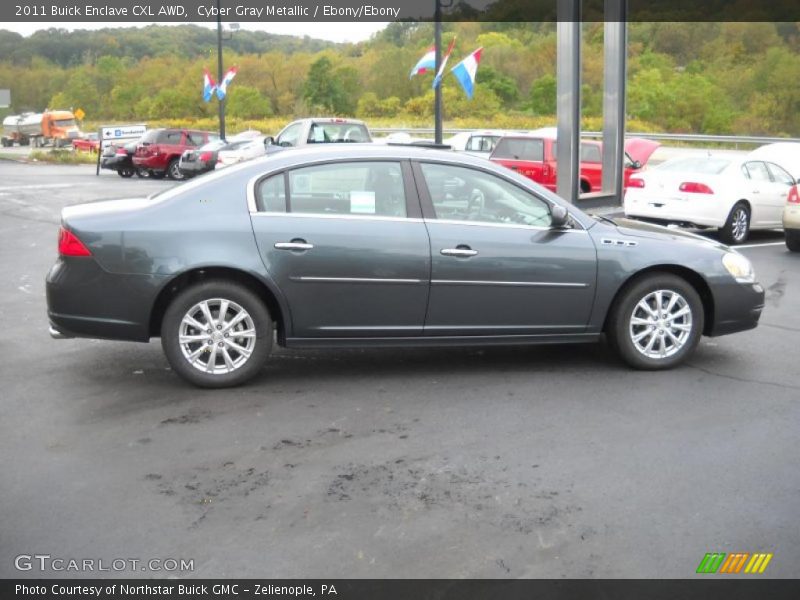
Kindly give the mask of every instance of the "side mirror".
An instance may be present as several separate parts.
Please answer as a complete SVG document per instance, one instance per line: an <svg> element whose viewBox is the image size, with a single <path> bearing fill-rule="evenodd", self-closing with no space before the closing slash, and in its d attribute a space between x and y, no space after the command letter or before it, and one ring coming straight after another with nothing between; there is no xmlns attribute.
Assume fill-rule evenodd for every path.
<svg viewBox="0 0 800 600"><path fill-rule="evenodd" d="M633 162L632 160L631 167L633 169L639 169L643 166L641 162L634 160Z"/></svg>
<svg viewBox="0 0 800 600"><path fill-rule="evenodd" d="M800 178L798 178L796 183L799 185L800 185Z"/></svg>
<svg viewBox="0 0 800 600"><path fill-rule="evenodd" d="M553 205L551 209L551 228L556 229L562 229L567 227L569 222L569 213L567 209L560 205Z"/></svg>
<svg viewBox="0 0 800 600"><path fill-rule="evenodd" d="M264 139L264 144L265 148L266 146L275 145L275 141L273 137L271 136L266 136Z"/></svg>

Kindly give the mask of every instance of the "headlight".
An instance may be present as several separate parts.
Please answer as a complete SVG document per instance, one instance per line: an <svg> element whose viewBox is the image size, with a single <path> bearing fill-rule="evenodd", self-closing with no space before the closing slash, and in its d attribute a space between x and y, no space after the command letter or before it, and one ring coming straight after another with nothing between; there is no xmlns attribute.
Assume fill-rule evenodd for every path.
<svg viewBox="0 0 800 600"><path fill-rule="evenodd" d="M722 261L725 268L734 278L738 283L755 283L755 275L753 267L750 261L742 255L734 252L728 252L723 257Z"/></svg>

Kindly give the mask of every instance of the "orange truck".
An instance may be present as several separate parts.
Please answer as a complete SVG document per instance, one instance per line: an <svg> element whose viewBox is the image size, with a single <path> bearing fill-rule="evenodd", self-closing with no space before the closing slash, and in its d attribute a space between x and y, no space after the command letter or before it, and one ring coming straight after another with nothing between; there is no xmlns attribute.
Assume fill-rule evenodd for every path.
<svg viewBox="0 0 800 600"><path fill-rule="evenodd" d="M11 115L3 119L2 146L7 148L15 143L37 147L52 143L54 147L70 146L72 140L80 137L81 133L77 125L75 115L70 111L55 110L53 111L47 110L42 113L25 113L18 115Z"/></svg>

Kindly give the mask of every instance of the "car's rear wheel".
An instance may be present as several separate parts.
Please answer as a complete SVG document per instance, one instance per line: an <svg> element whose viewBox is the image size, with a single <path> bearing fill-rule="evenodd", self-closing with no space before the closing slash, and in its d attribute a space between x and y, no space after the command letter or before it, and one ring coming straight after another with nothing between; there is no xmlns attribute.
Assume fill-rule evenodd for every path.
<svg viewBox="0 0 800 600"><path fill-rule="evenodd" d="M622 292L612 309L606 332L611 344L627 364L637 369L654 370L671 368L683 362L696 348L704 328L704 314L702 302L696 290L685 280L674 275L665 273L649 275L635 282Z"/></svg>
<svg viewBox="0 0 800 600"><path fill-rule="evenodd" d="M213 280L191 287L178 294L169 306L163 318L161 333L163 349L174 371L191 383L200 387L220 388L238 385L250 379L261 369L271 350L273 330L272 320L264 303L251 290L232 282Z"/></svg>
<svg viewBox="0 0 800 600"><path fill-rule="evenodd" d="M750 212L747 206L744 202L739 202L732 208L727 220L720 232L721 239L726 243L732 245L743 243L747 239L750 228Z"/></svg>
<svg viewBox="0 0 800 600"><path fill-rule="evenodd" d="M137 177L142 178L147 178L150 176L150 172L145 169L138 168L137 167L136 172Z"/></svg>
<svg viewBox="0 0 800 600"><path fill-rule="evenodd" d="M131 168L122 168L117 171L117 172L119 176L125 178L129 178L133 176L135 171Z"/></svg>
<svg viewBox="0 0 800 600"><path fill-rule="evenodd" d="M179 167L179 159L175 158L169 164L167 169L167 173L170 179L177 180L183 180L184 176Z"/></svg>
<svg viewBox="0 0 800 600"><path fill-rule="evenodd" d="M785 229L785 239L786 245L789 250L793 252L800 252L800 230L794 229Z"/></svg>

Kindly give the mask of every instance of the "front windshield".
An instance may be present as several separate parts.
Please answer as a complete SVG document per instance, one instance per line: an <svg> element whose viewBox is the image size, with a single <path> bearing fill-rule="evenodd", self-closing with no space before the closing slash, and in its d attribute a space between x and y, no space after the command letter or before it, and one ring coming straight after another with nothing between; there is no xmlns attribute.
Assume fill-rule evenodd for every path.
<svg viewBox="0 0 800 600"><path fill-rule="evenodd" d="M75 119L56 119L58 120L54 120L54 124L60 127L71 127L76 126L76 122Z"/></svg>

